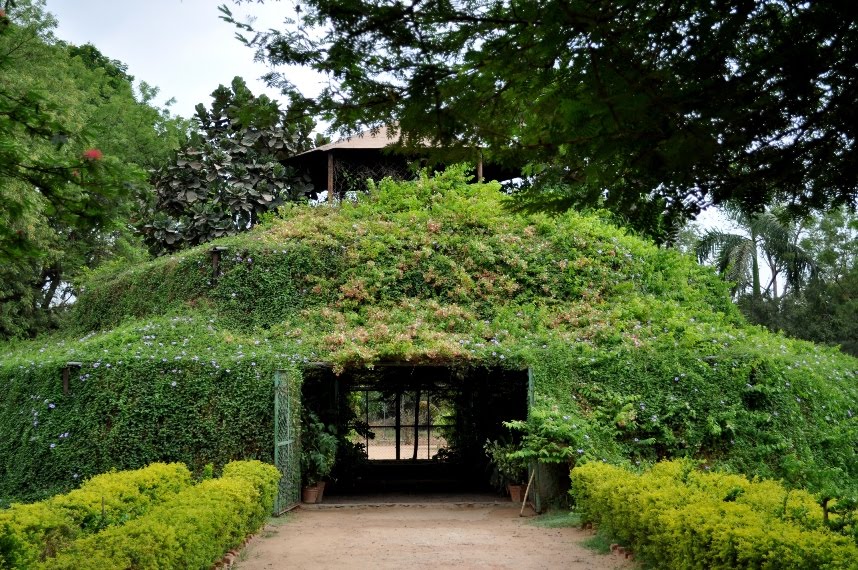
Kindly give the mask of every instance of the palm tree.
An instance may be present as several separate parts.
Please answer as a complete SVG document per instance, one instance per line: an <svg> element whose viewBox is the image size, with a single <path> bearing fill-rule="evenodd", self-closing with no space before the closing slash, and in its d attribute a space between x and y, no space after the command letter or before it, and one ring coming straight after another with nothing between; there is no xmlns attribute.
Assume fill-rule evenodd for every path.
<svg viewBox="0 0 858 570"><path fill-rule="evenodd" d="M817 265L809 253L798 245L801 230L801 226L783 222L772 210L749 215L737 207L727 207L726 212L742 233L732 233L716 229L709 229L697 242L695 252L701 263L712 260L720 275L735 284L733 292L736 296L750 289L754 298L761 298L764 292L774 298L778 298L778 278L782 276L786 285L780 295L786 294L789 289L799 290L806 278L816 275ZM761 286L760 263L762 258L771 273L771 279L763 290Z"/></svg>

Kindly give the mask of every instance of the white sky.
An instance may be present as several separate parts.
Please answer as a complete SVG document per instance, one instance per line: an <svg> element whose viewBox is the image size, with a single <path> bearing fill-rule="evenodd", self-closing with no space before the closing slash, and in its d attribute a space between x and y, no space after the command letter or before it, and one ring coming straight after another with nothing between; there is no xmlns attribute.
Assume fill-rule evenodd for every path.
<svg viewBox="0 0 858 570"><path fill-rule="evenodd" d="M47 0L47 9L57 17L59 24L55 33L58 38L77 45L91 43L109 58L120 60L128 65L128 71L137 81L142 80L161 89L159 104L174 96L173 113L187 117L191 116L197 103L211 104L210 93L220 84L229 85L235 75L243 76L254 95L264 93L285 103L279 93L266 87L258 78L267 71L267 66L253 61L254 52L235 39L235 28L219 18L218 4L226 4L237 16L250 14L257 18L255 25L260 28L280 28L284 17L295 16L291 1L268 1L264 4L249 3L236 6L227 0ZM318 80L310 71L294 71L288 76L305 94L314 95L318 90Z"/></svg>

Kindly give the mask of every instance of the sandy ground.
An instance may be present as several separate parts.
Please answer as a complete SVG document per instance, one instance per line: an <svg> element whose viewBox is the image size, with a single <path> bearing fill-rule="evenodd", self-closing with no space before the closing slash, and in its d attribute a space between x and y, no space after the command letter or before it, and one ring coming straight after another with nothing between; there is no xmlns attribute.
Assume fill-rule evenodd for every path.
<svg viewBox="0 0 858 570"><path fill-rule="evenodd" d="M405 506L370 506L316 509L301 508L272 523L248 545L238 558L237 568L241 570L284 569L512 569L516 570L561 568L569 570L633 569L635 564L617 555L602 555L583 547L581 543L592 535L588 532L573 528L541 528L528 523L528 518L519 518L519 508L511 505L476 505L427 504Z"/></svg>
<svg viewBox="0 0 858 570"><path fill-rule="evenodd" d="M396 459L396 447L395 443L381 443L373 441L367 448L368 459L373 460L380 459L385 460ZM431 459L445 444L435 444L427 446L426 442L418 445L418 459ZM411 459L413 455L414 448L413 443L404 443L400 445L400 458Z"/></svg>

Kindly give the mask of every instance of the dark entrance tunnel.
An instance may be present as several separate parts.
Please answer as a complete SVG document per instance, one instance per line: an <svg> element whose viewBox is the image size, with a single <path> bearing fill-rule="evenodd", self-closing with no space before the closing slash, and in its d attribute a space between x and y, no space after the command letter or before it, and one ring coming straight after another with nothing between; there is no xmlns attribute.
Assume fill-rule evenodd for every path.
<svg viewBox="0 0 858 570"><path fill-rule="evenodd" d="M373 497L383 500L385 495L437 497L466 493L500 494L490 484L492 471L483 447L487 440L508 439L511 435L502 422L527 417L528 372L480 367L422 366L387 364L368 369L348 369L338 376L328 366L304 370L303 399L305 407L316 412L324 423L334 426L340 440L336 462L325 492L326 501L336 501L338 496Z"/></svg>

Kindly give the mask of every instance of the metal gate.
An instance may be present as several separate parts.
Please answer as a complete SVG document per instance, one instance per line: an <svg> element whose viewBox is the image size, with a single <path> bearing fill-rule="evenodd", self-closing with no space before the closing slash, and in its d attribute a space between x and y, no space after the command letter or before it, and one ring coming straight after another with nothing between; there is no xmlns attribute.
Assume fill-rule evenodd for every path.
<svg viewBox="0 0 858 570"><path fill-rule="evenodd" d="M274 462L281 474L273 515L277 516L297 505L300 501L300 406L299 373L292 371L276 371L274 382Z"/></svg>

